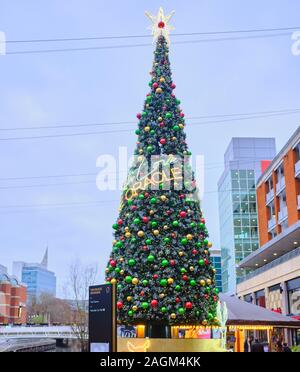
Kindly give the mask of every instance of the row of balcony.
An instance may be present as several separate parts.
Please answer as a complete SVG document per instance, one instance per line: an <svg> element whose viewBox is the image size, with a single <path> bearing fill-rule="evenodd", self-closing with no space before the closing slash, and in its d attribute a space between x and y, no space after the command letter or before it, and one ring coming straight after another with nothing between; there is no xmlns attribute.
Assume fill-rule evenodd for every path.
<svg viewBox="0 0 300 372"><path fill-rule="evenodd" d="M286 206L282 207L281 206L281 210L278 213L278 224L282 224L288 217L288 210ZM277 223L276 221L276 217L275 216L271 216L273 217L268 221L268 230L270 231L274 229ZM298 205L300 201L300 196L298 196Z"/></svg>
<svg viewBox="0 0 300 372"><path fill-rule="evenodd" d="M283 177L277 182L276 187L276 195L278 195L284 190L286 185L285 184L285 178ZM274 199L275 195L274 189L272 189L267 193L266 198L266 203L267 205L271 203Z"/></svg>

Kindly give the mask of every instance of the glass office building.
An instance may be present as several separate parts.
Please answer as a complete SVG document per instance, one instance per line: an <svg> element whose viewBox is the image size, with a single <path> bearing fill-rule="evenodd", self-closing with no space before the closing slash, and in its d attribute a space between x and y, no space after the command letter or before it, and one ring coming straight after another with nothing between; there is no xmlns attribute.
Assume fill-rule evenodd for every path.
<svg viewBox="0 0 300 372"><path fill-rule="evenodd" d="M213 265L216 270L215 279L216 283L216 287L218 288L221 293L222 291L222 280L221 261L221 252L216 250L210 250L211 256L211 260Z"/></svg>
<svg viewBox="0 0 300 372"><path fill-rule="evenodd" d="M33 298L38 299L41 294L46 293L56 296L56 277L53 272L48 270L48 249L47 249L41 263L36 263L14 262L13 265L13 272L16 277L20 280L27 285L27 294L28 300Z"/></svg>
<svg viewBox="0 0 300 372"><path fill-rule="evenodd" d="M240 277L246 274L246 270L237 269L238 263L248 255L259 247L256 195L256 181L269 163L276 155L275 139L271 138L233 138L228 147L224 157L224 161L225 169L218 183L219 203L220 235L222 271L222 288L224 293L236 294L236 285Z"/></svg>

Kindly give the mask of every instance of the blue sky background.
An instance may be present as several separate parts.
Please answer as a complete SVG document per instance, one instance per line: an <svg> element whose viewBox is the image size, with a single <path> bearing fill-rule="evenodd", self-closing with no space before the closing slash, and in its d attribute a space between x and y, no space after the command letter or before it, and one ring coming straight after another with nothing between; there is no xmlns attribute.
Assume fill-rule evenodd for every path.
<svg viewBox="0 0 300 372"><path fill-rule="evenodd" d="M149 71L152 65L153 49L151 38L141 39L73 42L63 43L7 44L7 51L148 43L146 47L125 48L54 53L22 54L0 56L0 128L125 121L136 122L135 115L141 110L145 95L148 91ZM70 264L77 257L85 263L99 263L99 282L103 280L103 272L111 249L112 231L111 226L117 217L120 192L101 192L97 190L94 176L58 179L0 180L0 263L10 267L13 260L40 261L48 241L50 269L56 272L58 279L59 296ZM268 28L300 26L300 1L258 0L146 1L57 1L6 1L0 0L0 30L5 32L8 40L130 35L144 35L149 22L144 15L146 9L155 14L161 4L167 13L174 9L176 13L172 23L178 33ZM187 117L299 108L300 58L291 54L291 34L279 37L208 42L189 44L172 44L170 55L174 80L177 86L176 93ZM117 156L119 146L127 146L131 155L135 145L135 124L118 126L22 131L0 131L0 138L132 128L132 132L96 135L26 140L0 141L0 178L87 173L97 173L96 158L105 152ZM232 136L275 136L279 150L299 124L300 114L294 115L210 124L201 126L187 124L186 129L190 148L194 154L204 154L206 163L205 178L205 190L210 192L204 196L203 207L212 240L218 248L219 236L217 194L217 182L222 170L223 154ZM11 206L94 201L106 199L106 203L81 206L32 208L12 208ZM193 37L181 36L170 40L200 40L200 36ZM77 184L49 186L54 183L73 182ZM31 186L27 188L12 188L16 186ZM48 186L32 187L37 184Z"/></svg>

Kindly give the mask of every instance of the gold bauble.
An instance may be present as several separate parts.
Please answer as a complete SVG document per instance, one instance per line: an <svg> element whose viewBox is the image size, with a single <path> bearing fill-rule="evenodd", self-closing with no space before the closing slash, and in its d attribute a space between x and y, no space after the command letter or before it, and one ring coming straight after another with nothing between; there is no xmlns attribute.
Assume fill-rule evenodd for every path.
<svg viewBox="0 0 300 372"><path fill-rule="evenodd" d="M153 209L152 211L151 209L149 212L150 215L153 215L154 213Z"/></svg>
<svg viewBox="0 0 300 372"><path fill-rule="evenodd" d="M207 279L206 281L207 285L211 285L212 282L211 279Z"/></svg>
<svg viewBox="0 0 300 372"><path fill-rule="evenodd" d="M163 77L161 77L160 80L161 83L165 82L165 78Z"/></svg>
<svg viewBox="0 0 300 372"><path fill-rule="evenodd" d="M162 117L158 117L158 121L160 122L164 120L163 119Z"/></svg>
<svg viewBox="0 0 300 372"><path fill-rule="evenodd" d="M135 304L133 307L132 305L132 310L135 311L137 311L138 308Z"/></svg>
<svg viewBox="0 0 300 372"><path fill-rule="evenodd" d="M193 235L189 234L188 233L186 237L188 240L192 240L193 239Z"/></svg>
<svg viewBox="0 0 300 372"><path fill-rule="evenodd" d="M172 137L172 141L176 141L177 138L174 136Z"/></svg>
<svg viewBox="0 0 300 372"><path fill-rule="evenodd" d="M164 293L160 293L159 296L159 298L163 299L165 295Z"/></svg>
<svg viewBox="0 0 300 372"><path fill-rule="evenodd" d="M166 230L168 230L169 227L166 225L164 225L163 229Z"/></svg>
<svg viewBox="0 0 300 372"><path fill-rule="evenodd" d="M127 299L127 301L130 301L128 302L132 301L132 296L128 296Z"/></svg>
<svg viewBox="0 0 300 372"><path fill-rule="evenodd" d="M113 240L112 244L113 242L113 245L116 244L117 240Z"/></svg>
<svg viewBox="0 0 300 372"><path fill-rule="evenodd" d="M122 258L121 256L119 259L120 262L123 262L124 260L123 256Z"/></svg>
<svg viewBox="0 0 300 372"><path fill-rule="evenodd" d="M139 281L138 278L133 278L132 280L132 284L137 285Z"/></svg>
<svg viewBox="0 0 300 372"><path fill-rule="evenodd" d="M150 127L148 126L147 125L144 129L144 131L149 132L150 131Z"/></svg>
<svg viewBox="0 0 300 372"><path fill-rule="evenodd" d="M190 266L189 269L192 273L194 271L194 267L192 266Z"/></svg>
<svg viewBox="0 0 300 372"><path fill-rule="evenodd" d="M167 282L168 280L168 284L170 284L170 285L174 283L174 279L172 278L168 278Z"/></svg>
<svg viewBox="0 0 300 372"><path fill-rule="evenodd" d="M164 195L163 195L159 198L163 201L166 201L167 197Z"/></svg>
<svg viewBox="0 0 300 372"><path fill-rule="evenodd" d="M207 244L208 248L211 248L213 246L212 242L210 242Z"/></svg>
<svg viewBox="0 0 300 372"><path fill-rule="evenodd" d="M116 284L117 280L114 278L112 279L111 279L110 283L112 284Z"/></svg>
<svg viewBox="0 0 300 372"><path fill-rule="evenodd" d="M217 272L215 268L213 268L213 272L216 273Z"/></svg>
<svg viewBox="0 0 300 372"><path fill-rule="evenodd" d="M139 152L139 154L143 154L143 149L140 149Z"/></svg>
<svg viewBox="0 0 300 372"><path fill-rule="evenodd" d="M125 232L127 232L129 231L129 227L125 227L124 231L125 229Z"/></svg>
<svg viewBox="0 0 300 372"><path fill-rule="evenodd" d="M182 129L184 128L184 125L182 124L177 125Z"/></svg>
<svg viewBox="0 0 300 372"><path fill-rule="evenodd" d="M126 232L125 235L126 238L130 238L131 234L130 232Z"/></svg>
<svg viewBox="0 0 300 372"><path fill-rule="evenodd" d="M153 233L156 237L157 236L159 235L159 230L154 230Z"/></svg>
<svg viewBox="0 0 300 372"><path fill-rule="evenodd" d="M177 314L173 313L170 315L171 319L176 319L176 315Z"/></svg>
<svg viewBox="0 0 300 372"><path fill-rule="evenodd" d="M121 270L120 273L120 275L124 275L124 270Z"/></svg>
<svg viewBox="0 0 300 372"><path fill-rule="evenodd" d="M184 254L184 252L182 251L180 251L178 252L179 256L183 256Z"/></svg>
<svg viewBox="0 0 300 372"><path fill-rule="evenodd" d="M210 253L206 250L204 250L204 254L208 255L206 254Z"/></svg>
<svg viewBox="0 0 300 372"><path fill-rule="evenodd" d="M205 280L201 279L203 280L200 280L200 284L201 286L205 286Z"/></svg>
<svg viewBox="0 0 300 372"><path fill-rule="evenodd" d="M137 234L138 236L139 237L143 237L144 235L144 233L141 229L140 232L139 230Z"/></svg>
<svg viewBox="0 0 300 372"><path fill-rule="evenodd" d="M162 93L162 88L158 87L156 90L156 94L157 92L158 94Z"/></svg>

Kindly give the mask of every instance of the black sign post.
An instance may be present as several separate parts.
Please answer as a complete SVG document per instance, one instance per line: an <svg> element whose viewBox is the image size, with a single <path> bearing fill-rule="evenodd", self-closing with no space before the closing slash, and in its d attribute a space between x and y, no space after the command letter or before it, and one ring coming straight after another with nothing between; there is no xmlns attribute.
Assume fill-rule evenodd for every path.
<svg viewBox="0 0 300 372"><path fill-rule="evenodd" d="M89 287L89 348L90 352L117 352L117 336L116 313L116 290L115 285L106 284L104 285L98 285Z"/></svg>

